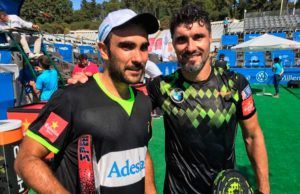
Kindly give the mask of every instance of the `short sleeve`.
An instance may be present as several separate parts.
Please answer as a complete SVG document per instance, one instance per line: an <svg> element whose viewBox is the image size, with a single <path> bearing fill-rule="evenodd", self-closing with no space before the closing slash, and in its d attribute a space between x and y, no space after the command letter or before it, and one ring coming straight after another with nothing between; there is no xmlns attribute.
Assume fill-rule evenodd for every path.
<svg viewBox="0 0 300 194"><path fill-rule="evenodd" d="M68 138L67 138L70 133L71 129L71 121L72 113L71 104L67 94L66 94L64 90L59 90L54 94L50 100L42 110L39 115L37 119L30 125L26 133L27 136L37 141L44 146L49 150L54 153L58 153L61 148L68 142Z"/></svg>
<svg viewBox="0 0 300 194"><path fill-rule="evenodd" d="M238 74L237 85L240 98L237 109L238 117L238 118L244 120L250 118L255 114L256 110L256 109L252 92L250 85L244 76Z"/></svg>
<svg viewBox="0 0 300 194"><path fill-rule="evenodd" d="M155 108L160 106L160 103L159 102L161 98L160 86L160 82L161 76L160 76L158 77L157 77L152 81L148 84L147 83L147 88L148 94L151 100L152 105L152 109L156 109Z"/></svg>
<svg viewBox="0 0 300 194"><path fill-rule="evenodd" d="M43 86L43 79L42 75L41 75L37 77L36 83L36 87L38 90L42 90Z"/></svg>

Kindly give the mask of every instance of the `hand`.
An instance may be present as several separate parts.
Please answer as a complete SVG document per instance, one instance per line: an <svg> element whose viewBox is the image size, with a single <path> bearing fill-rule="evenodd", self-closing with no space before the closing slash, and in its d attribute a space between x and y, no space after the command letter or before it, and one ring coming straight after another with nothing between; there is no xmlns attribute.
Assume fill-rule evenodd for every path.
<svg viewBox="0 0 300 194"><path fill-rule="evenodd" d="M40 30L40 29L39 25L35 24L34 25L33 23L32 28L36 30Z"/></svg>
<svg viewBox="0 0 300 194"><path fill-rule="evenodd" d="M79 82L80 83L84 83L88 81L88 77L93 75L89 74L91 73L85 73L79 72L81 73L77 73L73 76L71 77L73 78L68 79L68 84L75 84Z"/></svg>

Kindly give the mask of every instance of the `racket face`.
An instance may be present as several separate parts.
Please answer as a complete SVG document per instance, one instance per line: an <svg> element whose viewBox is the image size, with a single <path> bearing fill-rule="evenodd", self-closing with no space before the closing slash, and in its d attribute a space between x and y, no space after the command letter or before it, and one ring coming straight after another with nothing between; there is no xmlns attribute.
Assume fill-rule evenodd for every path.
<svg viewBox="0 0 300 194"><path fill-rule="evenodd" d="M93 153L94 153L94 151L92 139L91 135L83 135L79 138L78 143L78 164L79 176L81 193L83 194L100 193L99 191L100 187L96 190L95 181L95 177L98 173L95 174L96 171L97 173L97 169L95 165L97 165L96 158Z"/></svg>
<svg viewBox="0 0 300 194"><path fill-rule="evenodd" d="M213 183L213 194L253 194L253 191L251 187L246 179L242 174L237 171L232 169L227 169L229 170L224 170L218 173Z"/></svg>

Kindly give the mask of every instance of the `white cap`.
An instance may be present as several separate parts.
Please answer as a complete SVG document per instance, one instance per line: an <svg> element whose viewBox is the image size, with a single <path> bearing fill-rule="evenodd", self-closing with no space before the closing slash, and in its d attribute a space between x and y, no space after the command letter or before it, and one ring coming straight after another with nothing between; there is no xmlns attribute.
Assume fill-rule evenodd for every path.
<svg viewBox="0 0 300 194"><path fill-rule="evenodd" d="M130 22L142 24L148 34L152 34L159 30L159 26L157 18L153 15L149 13L136 14L135 12L129 9L121 9L121 10L110 12L107 16L103 21L99 27L98 36L98 41L103 42L106 38L113 28L123 25Z"/></svg>

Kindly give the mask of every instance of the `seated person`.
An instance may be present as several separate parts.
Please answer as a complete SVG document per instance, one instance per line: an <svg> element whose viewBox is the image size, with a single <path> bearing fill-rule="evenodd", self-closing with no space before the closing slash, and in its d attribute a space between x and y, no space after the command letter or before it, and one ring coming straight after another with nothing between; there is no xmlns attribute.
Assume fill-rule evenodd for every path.
<svg viewBox="0 0 300 194"><path fill-rule="evenodd" d="M15 39L19 41L24 51L28 56L30 58L37 58L43 54L40 54L41 48L42 37L40 35L38 36L27 35L23 33L13 33ZM30 22L25 21L18 16L16 15L9 15L2 11L0 11L0 30L4 30L16 28L21 28L39 30L40 28L39 26ZM32 53L29 47L28 42L29 41L34 41L34 52Z"/></svg>
<svg viewBox="0 0 300 194"><path fill-rule="evenodd" d="M54 69L50 69L50 61L48 57L46 56L42 56L38 58L38 65L35 66L35 70L39 72L42 72L37 78L36 82L32 81L30 81L30 87L31 85L35 94L39 95L41 101L48 101L52 95L58 88L58 75L56 70Z"/></svg>
<svg viewBox="0 0 300 194"><path fill-rule="evenodd" d="M68 81L67 81L69 84L72 83L73 78L76 77L77 74L84 73L87 75L91 76L92 75L99 72L99 68L98 67L95 63L88 61L88 58L86 54L80 54L78 58L79 62L74 68L72 72L72 78L68 79Z"/></svg>

